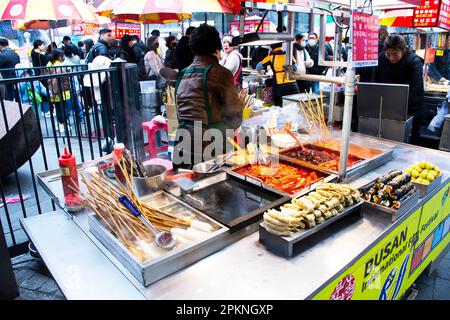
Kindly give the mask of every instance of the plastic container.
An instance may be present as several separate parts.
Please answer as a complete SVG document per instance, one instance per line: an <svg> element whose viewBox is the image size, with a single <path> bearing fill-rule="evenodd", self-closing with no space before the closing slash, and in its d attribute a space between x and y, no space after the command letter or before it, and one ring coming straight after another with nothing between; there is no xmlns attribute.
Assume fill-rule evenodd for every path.
<svg viewBox="0 0 450 320"><path fill-rule="evenodd" d="M272 141L277 147L282 148L289 148L294 146L298 144L297 143L290 135L286 134L276 134L271 136Z"/></svg>
<svg viewBox="0 0 450 320"><path fill-rule="evenodd" d="M152 80L148 81L141 81L139 82L140 86L140 89L141 93L154 91L156 88L156 82L155 80Z"/></svg>

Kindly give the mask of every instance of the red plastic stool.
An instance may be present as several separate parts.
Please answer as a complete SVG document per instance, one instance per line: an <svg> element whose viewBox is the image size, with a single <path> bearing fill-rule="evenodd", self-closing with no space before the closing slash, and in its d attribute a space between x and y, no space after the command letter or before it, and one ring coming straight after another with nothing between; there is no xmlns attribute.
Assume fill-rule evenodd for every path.
<svg viewBox="0 0 450 320"><path fill-rule="evenodd" d="M144 147L145 152L149 153L150 158L157 158L158 153L164 151L168 151L168 143L162 142L158 146L157 139L157 132L165 130L168 134L168 124L166 119L164 123L157 122L151 119L151 121L143 122L142 125L143 131L147 133L147 137L148 143Z"/></svg>

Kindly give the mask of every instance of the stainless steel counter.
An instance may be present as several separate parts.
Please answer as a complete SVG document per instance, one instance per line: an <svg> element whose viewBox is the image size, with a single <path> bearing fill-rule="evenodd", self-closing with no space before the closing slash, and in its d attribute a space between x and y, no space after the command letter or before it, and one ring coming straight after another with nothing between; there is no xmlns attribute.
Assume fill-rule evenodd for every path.
<svg viewBox="0 0 450 320"><path fill-rule="evenodd" d="M305 299L327 282L335 275L343 270L393 228L415 211L421 202L396 222L392 223L387 215L367 211L362 218L352 217L345 219L328 229L312 243L308 244L299 254L288 260L269 252L258 240L258 233L254 233L222 250L203 259L194 264L147 287L143 287L94 237L89 231L86 214L81 213L74 216L72 221L66 219L66 223L75 224L79 227L79 237L83 238L87 236L93 242L82 244L92 248L93 243L109 261L98 260L102 265L89 270L85 263L80 263L81 273L98 272L99 268L108 269L113 268L120 271L126 281L110 283L114 280L101 277L96 279L96 295L89 294L88 297L102 299L113 286L117 292L121 292L121 298L129 296L130 288L150 299ZM351 183L358 187L393 169L404 169L410 165L425 160L439 166L444 174L442 183L449 183L450 157L449 153L386 141L358 134L352 134L351 142L358 142L368 146L396 146L392 161L357 179ZM38 232L40 218L42 224L48 224L48 218L44 217L33 217L32 224L26 219L22 222L27 232L35 243L46 242L46 246L37 246L44 258L53 261L61 254L45 239L45 234ZM65 284L68 280L63 277L55 277L66 295L71 298L71 288ZM55 241L59 242L58 247L67 242L74 243L74 239L67 239L62 233ZM57 273L64 265L55 266L46 261L47 265L52 273ZM88 290L92 283L79 282L79 286ZM72 231L69 237L76 237ZM77 294L83 291L78 287Z"/></svg>

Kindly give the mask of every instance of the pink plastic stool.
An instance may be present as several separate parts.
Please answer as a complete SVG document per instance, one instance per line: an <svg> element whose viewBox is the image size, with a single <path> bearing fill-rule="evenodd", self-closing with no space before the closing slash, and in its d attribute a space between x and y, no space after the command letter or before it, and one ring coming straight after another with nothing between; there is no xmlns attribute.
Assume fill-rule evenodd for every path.
<svg viewBox="0 0 450 320"><path fill-rule="evenodd" d="M150 155L150 158L157 158L158 153L164 151L168 151L168 143L162 142L160 146L157 145L157 132L165 130L168 134L168 124L166 119L164 123L157 122L151 119L151 121L143 122L142 125L143 131L147 132L147 137L148 143L144 146L144 150Z"/></svg>

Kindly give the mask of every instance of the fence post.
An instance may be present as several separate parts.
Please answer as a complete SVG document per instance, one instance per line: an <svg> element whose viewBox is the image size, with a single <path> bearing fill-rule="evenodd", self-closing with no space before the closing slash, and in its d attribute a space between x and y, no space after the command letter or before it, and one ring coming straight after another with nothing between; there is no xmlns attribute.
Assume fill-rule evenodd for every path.
<svg viewBox="0 0 450 320"><path fill-rule="evenodd" d="M115 108L114 112L116 120L116 126L117 140L125 144L126 148L133 151L134 155L138 160L143 161L145 157L144 148L144 144L142 128L142 119L140 103L139 104L138 88L137 73L132 75L130 71L134 69L126 70L126 63L115 63L118 68L119 90L122 102L122 108Z"/></svg>
<svg viewBox="0 0 450 320"><path fill-rule="evenodd" d="M0 294L0 300L12 299L19 296L19 292L14 274L12 267L10 258L3 229L1 222L0 223L0 273L1 277Z"/></svg>

